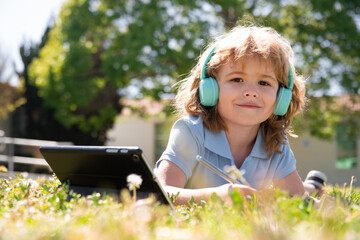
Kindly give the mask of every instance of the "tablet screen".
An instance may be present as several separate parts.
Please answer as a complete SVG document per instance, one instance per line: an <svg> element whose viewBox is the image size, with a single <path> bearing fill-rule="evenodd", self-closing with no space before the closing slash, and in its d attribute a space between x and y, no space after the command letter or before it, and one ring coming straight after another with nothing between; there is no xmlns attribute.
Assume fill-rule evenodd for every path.
<svg viewBox="0 0 360 240"><path fill-rule="evenodd" d="M40 151L58 178L62 183L70 181L70 188L79 193L86 195L96 192L119 193L123 188L127 188L127 177L131 174L138 174L143 180L141 185L137 192L138 197L146 197L150 194L154 194L160 202L169 204L169 200L166 193L164 192L148 164L141 149L137 147L117 146L62 146L41 146Z"/></svg>

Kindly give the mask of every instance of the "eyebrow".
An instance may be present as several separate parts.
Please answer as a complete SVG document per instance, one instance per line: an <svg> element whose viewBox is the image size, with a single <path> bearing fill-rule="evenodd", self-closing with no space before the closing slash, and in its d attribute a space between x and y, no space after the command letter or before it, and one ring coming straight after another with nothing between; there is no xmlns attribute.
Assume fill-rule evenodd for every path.
<svg viewBox="0 0 360 240"><path fill-rule="evenodd" d="M230 72L224 76L226 77L230 75L237 74L248 75L244 72L238 71L232 71L234 72Z"/></svg>
<svg viewBox="0 0 360 240"><path fill-rule="evenodd" d="M265 74L262 74L261 77L264 78L268 78L274 81L277 81L276 78L273 77L273 76Z"/></svg>
<svg viewBox="0 0 360 240"><path fill-rule="evenodd" d="M266 78L270 79L274 81L277 81L277 79L270 75L266 74L261 74L260 77L262 78ZM225 75L226 76L232 75L234 74L238 74L247 75L245 72L237 71L233 71L235 72L231 72Z"/></svg>

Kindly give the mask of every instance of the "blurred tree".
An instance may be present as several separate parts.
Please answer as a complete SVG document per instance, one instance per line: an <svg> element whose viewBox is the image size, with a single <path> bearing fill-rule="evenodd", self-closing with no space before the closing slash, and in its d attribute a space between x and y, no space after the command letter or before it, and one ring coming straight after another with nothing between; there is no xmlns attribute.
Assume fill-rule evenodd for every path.
<svg viewBox="0 0 360 240"><path fill-rule="evenodd" d="M22 104L24 103L24 98L22 98L22 89L21 87L11 86L10 81L12 76L7 70L8 63L6 58L2 55L0 53L0 123L8 118L8 114L18 107Z"/></svg>
<svg viewBox="0 0 360 240"><path fill-rule="evenodd" d="M200 0L196 1L180 0L69 0L64 4L54 28L49 32L49 40L41 51L39 56L30 67L30 81L39 88L39 95L43 98L46 105L54 108L56 119L68 128L77 126L84 132L96 133L112 122L118 111L115 102L119 93L140 97L149 96L155 99L159 99L175 91L171 86L190 70L207 39L230 28L239 23L253 22L274 28L288 38L293 45L296 56L296 67L308 80L308 92L310 96L327 96L335 93L348 94L359 94L360 78L360 60L359 1L335 0L326 1L320 0L298 1L250 0L246 1L230 0ZM342 109L332 107L333 98L324 98L323 102L330 107L324 107L327 117L316 109L317 102L313 100L314 108L310 105L304 118L312 121L304 121L314 134L324 137L330 137L334 134L327 127L337 121Z"/></svg>
<svg viewBox="0 0 360 240"><path fill-rule="evenodd" d="M54 118L55 108L44 104L45 100L38 95L38 87L33 84L29 79L28 72L29 66L36 57L38 57L39 52L47 42L49 32L51 28L50 23L41 40L40 44L28 44L24 43L20 48L20 53L24 66L24 70L17 73L24 88L24 97L26 100L25 104L18 108L16 110L13 114L12 121L12 136L17 137L63 141L70 141L76 144L81 144L96 145L103 144L106 138L106 129L102 129L94 134L93 132L82 132L77 125L70 128L66 128L58 121Z"/></svg>
<svg viewBox="0 0 360 240"><path fill-rule="evenodd" d="M188 71L193 63L191 59L195 58L208 35L208 30L213 24L197 10L202 8L192 1L109 1L69 0L64 4L54 28L49 32L49 40L40 52L39 58L35 59L30 67L30 78L33 84L39 88L39 96L43 98L46 105L55 108L55 118L66 127L78 126L83 132L96 132L106 128L107 124L113 120L118 111L118 89L123 89L130 84L140 89L138 96L146 95L159 100L163 94L167 94L173 91L170 87L179 75Z"/></svg>
<svg viewBox="0 0 360 240"><path fill-rule="evenodd" d="M37 87L33 85L29 82L28 72L28 68L33 59L38 56L39 49L44 45L47 40L48 33L50 29L48 26L42 38L41 43L37 45L31 43L29 44L23 43L20 48L20 55L25 69L21 72L17 72L20 82L24 88L24 97L26 101L24 105L16 109L13 115L12 127L11 136L15 137L30 138L43 139L47 138L41 135L44 126L38 126L38 122L42 111L42 99L38 97L37 92ZM51 118L46 121L50 121Z"/></svg>

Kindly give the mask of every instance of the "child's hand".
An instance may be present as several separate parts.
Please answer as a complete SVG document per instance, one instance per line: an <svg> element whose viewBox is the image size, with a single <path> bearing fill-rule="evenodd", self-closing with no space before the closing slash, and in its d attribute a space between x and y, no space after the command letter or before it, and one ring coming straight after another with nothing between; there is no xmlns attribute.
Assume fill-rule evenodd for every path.
<svg viewBox="0 0 360 240"><path fill-rule="evenodd" d="M226 202L227 204L232 205L232 200L230 196L230 193L234 191L236 189L237 191L245 196L250 195L256 194L257 191L255 189L245 185L239 184L229 184L231 183L223 185L222 185L216 188L216 194Z"/></svg>
<svg viewBox="0 0 360 240"><path fill-rule="evenodd" d="M313 205L318 208L321 206L322 202L322 201L311 196L307 195L304 197L304 201L308 203L312 200L313 201Z"/></svg>

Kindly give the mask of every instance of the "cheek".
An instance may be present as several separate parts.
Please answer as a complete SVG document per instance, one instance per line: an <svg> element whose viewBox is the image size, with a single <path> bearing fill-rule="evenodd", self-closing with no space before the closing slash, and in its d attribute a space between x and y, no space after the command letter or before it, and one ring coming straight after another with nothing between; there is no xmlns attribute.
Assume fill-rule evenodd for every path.
<svg viewBox="0 0 360 240"><path fill-rule="evenodd" d="M226 100L229 95L230 94L231 94L230 89L225 85L220 85L219 88L219 102L220 100L222 101Z"/></svg>
<svg viewBox="0 0 360 240"><path fill-rule="evenodd" d="M264 93L264 100L270 104L270 105L274 105L275 106L277 98L277 91L268 91L268 93L267 91L265 95Z"/></svg>
<svg viewBox="0 0 360 240"><path fill-rule="evenodd" d="M241 93L241 89L240 87L233 84L223 84L219 85L219 97L222 97L224 99L238 98Z"/></svg>
<svg viewBox="0 0 360 240"><path fill-rule="evenodd" d="M276 100L278 91L278 89L273 88L269 90L268 94L270 98L274 98L276 102Z"/></svg>
<svg viewBox="0 0 360 240"><path fill-rule="evenodd" d="M223 94L229 91L230 87L229 89L229 84L222 83L218 83L219 85L219 91L220 95L222 92Z"/></svg>
<svg viewBox="0 0 360 240"><path fill-rule="evenodd" d="M234 99L233 95L231 91L229 91L229 89L225 87L220 87L219 94L218 108L219 112L225 112L227 111L229 106L231 105L232 99Z"/></svg>

